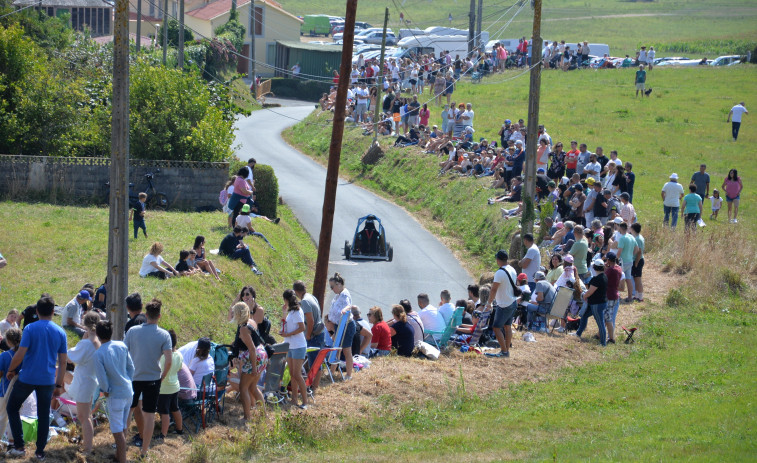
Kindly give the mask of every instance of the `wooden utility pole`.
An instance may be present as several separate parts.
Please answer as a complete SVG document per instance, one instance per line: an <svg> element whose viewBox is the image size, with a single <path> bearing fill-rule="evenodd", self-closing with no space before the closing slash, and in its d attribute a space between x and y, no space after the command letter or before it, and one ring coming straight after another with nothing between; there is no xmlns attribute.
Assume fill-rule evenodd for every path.
<svg viewBox="0 0 757 463"><path fill-rule="evenodd" d="M184 0L179 0L179 17L178 46L178 68L182 70L184 69Z"/></svg>
<svg viewBox="0 0 757 463"><path fill-rule="evenodd" d="M483 4L483 0L478 0L477 22L477 28L476 26L477 33L475 39L475 46L478 47L482 46L482 20Z"/></svg>
<svg viewBox="0 0 757 463"><path fill-rule="evenodd" d="M523 198L522 233L533 233L533 226L535 217L534 208L536 164L536 154L538 142L539 108L541 72L542 40L540 34L541 12L542 0L534 0L533 33L531 43L531 66L529 99L526 153L526 175Z"/></svg>
<svg viewBox="0 0 757 463"><path fill-rule="evenodd" d="M162 48L163 46L162 55L162 60L163 66L166 66L167 60L168 36L168 0L164 0L163 7L163 33Z"/></svg>
<svg viewBox="0 0 757 463"><path fill-rule="evenodd" d="M129 0L117 0L114 23L114 50L112 104L112 128L110 178L108 259L107 277L108 283L107 299L108 315L113 324L113 339L119 340L123 338L126 316L125 299L128 293L128 187L129 171L128 167L129 151L129 33L128 28Z"/></svg>
<svg viewBox="0 0 757 463"><path fill-rule="evenodd" d="M253 98L257 99L257 88L255 76L255 34L256 26L254 0L250 1L250 22L251 26L250 35L251 37L249 50L248 71L248 75L251 79L251 86Z"/></svg>
<svg viewBox="0 0 757 463"><path fill-rule="evenodd" d="M137 0L137 10L136 39L136 52L139 53L141 48L141 33L142 11L142 0Z"/></svg>
<svg viewBox="0 0 757 463"><path fill-rule="evenodd" d="M470 0L469 21L468 42L468 46L467 48L469 56L471 53L474 45L475 37L475 20L476 16L475 12L476 8L476 0Z"/></svg>
<svg viewBox="0 0 757 463"><path fill-rule="evenodd" d="M323 311L328 273L329 256L331 243L336 194L337 188L347 95L350 78L351 62L354 38L354 29L357 5L357 0L347 0L343 41L339 80L334 110L332 134L330 146L322 214L322 219L313 289L313 294L318 300Z"/></svg>
<svg viewBox="0 0 757 463"><path fill-rule="evenodd" d="M385 10L385 18L383 28L383 33L380 57L379 73L375 76L377 84L377 94L374 112L374 130L373 145L377 144L379 116L380 112L379 109L382 105L381 96L382 96L384 77L384 64L385 58L386 38L389 16L389 10L388 6Z"/></svg>

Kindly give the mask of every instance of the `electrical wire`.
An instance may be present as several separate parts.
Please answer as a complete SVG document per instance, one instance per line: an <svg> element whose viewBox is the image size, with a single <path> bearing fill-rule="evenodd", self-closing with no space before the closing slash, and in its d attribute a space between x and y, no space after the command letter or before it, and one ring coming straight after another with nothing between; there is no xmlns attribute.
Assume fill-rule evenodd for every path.
<svg viewBox="0 0 757 463"><path fill-rule="evenodd" d="M4 15L0 16L0 19L7 17L25 10L31 8L36 7L40 4L36 3L35 3L27 6L13 11Z"/></svg>

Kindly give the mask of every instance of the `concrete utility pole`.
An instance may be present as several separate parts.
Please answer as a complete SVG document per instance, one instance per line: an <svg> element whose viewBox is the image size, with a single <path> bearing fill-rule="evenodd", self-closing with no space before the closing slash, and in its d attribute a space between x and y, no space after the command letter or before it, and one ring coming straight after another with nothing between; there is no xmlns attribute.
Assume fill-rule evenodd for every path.
<svg viewBox="0 0 757 463"><path fill-rule="evenodd" d="M128 293L128 187L129 171L128 167L129 151L129 33L128 28L129 0L117 0L114 23L114 42L112 126L110 178L108 261L107 275L108 283L107 299L108 315L113 324L113 338L119 340L123 338L126 316L125 299Z"/></svg>
<svg viewBox="0 0 757 463"><path fill-rule="evenodd" d="M163 47L162 54L162 60L163 66L166 66L167 60L168 35L168 0L164 0L163 7L163 31L162 29L163 34L162 47Z"/></svg>
<svg viewBox="0 0 757 463"><path fill-rule="evenodd" d="M384 76L384 67L387 29L389 17L389 10L387 6L385 10L385 18L383 28L382 46L381 47L379 73L376 77L377 87L377 94L373 117L374 119L374 131L373 144L377 144L379 116L379 108L382 104L381 96L382 96Z"/></svg>
<svg viewBox="0 0 757 463"><path fill-rule="evenodd" d="M254 0L250 1L250 20L251 28L250 32L251 40L249 50L248 71L248 75L252 80L251 87L253 95L253 98L257 99L257 88L255 76L255 37L256 23L254 9Z"/></svg>
<svg viewBox="0 0 757 463"><path fill-rule="evenodd" d="M541 72L542 40L540 34L541 12L542 0L534 0L534 9L533 30L531 47L532 51L530 82L526 153L526 175L523 198L523 204L522 227L523 233L533 233L533 226L535 217L534 206L536 163L536 154L538 142L539 108Z"/></svg>
<svg viewBox="0 0 757 463"><path fill-rule="evenodd" d="M325 291L328 275L328 267L333 225L334 212L344 126L345 110L350 79L351 62L354 38L354 30L357 4L357 0L347 0L339 82L334 110L333 124L322 213L322 219L313 289L313 294L318 300L323 311L325 296Z"/></svg>
<svg viewBox="0 0 757 463"><path fill-rule="evenodd" d="M178 68L182 70L184 69L184 0L179 0L179 17L178 46Z"/></svg>
<svg viewBox="0 0 757 463"><path fill-rule="evenodd" d="M476 12L475 14L476 6L476 0L470 0L469 21L468 46L467 48L469 56L471 53L474 45L475 39L475 26Z"/></svg>
<svg viewBox="0 0 757 463"><path fill-rule="evenodd" d="M478 0L477 22L477 26L476 28L477 32L475 40L475 46L482 46L482 20L483 4L483 0Z"/></svg>
<svg viewBox="0 0 757 463"><path fill-rule="evenodd" d="M136 52L139 53L141 48L141 31L142 9L142 0L137 0L137 13L136 36L137 34L136 43Z"/></svg>

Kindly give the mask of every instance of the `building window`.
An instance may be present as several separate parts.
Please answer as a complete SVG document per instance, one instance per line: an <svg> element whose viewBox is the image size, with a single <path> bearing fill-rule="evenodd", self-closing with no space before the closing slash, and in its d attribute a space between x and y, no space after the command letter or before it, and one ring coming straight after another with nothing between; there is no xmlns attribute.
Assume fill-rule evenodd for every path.
<svg viewBox="0 0 757 463"><path fill-rule="evenodd" d="M256 37L263 37L263 7L254 7L254 29L253 26L253 17L250 18L250 25L249 30L254 30Z"/></svg>

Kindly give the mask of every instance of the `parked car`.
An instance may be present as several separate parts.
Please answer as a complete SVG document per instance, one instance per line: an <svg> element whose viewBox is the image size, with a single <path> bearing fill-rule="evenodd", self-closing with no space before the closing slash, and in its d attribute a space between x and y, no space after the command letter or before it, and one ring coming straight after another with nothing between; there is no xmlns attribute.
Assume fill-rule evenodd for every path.
<svg viewBox="0 0 757 463"><path fill-rule="evenodd" d="M331 30L332 36L333 38L334 34L340 33L343 33L344 29L344 24L336 24L338 25L334 25Z"/></svg>
<svg viewBox="0 0 757 463"><path fill-rule="evenodd" d="M702 64L702 59L691 59L689 60L684 60L666 61L662 62L657 66L697 66Z"/></svg>
<svg viewBox="0 0 757 463"><path fill-rule="evenodd" d="M654 60L654 65L660 65L660 63L672 61L677 61L690 60L690 58L686 57L662 57Z"/></svg>
<svg viewBox="0 0 757 463"><path fill-rule="evenodd" d="M383 31L383 28L370 28L366 29L358 31L360 32L356 31L355 36L356 39L360 39L362 40L364 36L371 33L376 31L381 32ZM333 40L343 40L343 31L342 33L338 33L333 36ZM387 30L388 33L393 31Z"/></svg>
<svg viewBox="0 0 757 463"><path fill-rule="evenodd" d="M739 55L724 55L726 56L721 56L712 61L709 65L714 66L725 66L740 62L742 57Z"/></svg>
<svg viewBox="0 0 757 463"><path fill-rule="evenodd" d="M360 37L364 43L368 43L381 44L383 40L383 31L374 31ZM386 45L393 45L397 43L397 40L394 33L387 31L386 38Z"/></svg>
<svg viewBox="0 0 757 463"><path fill-rule="evenodd" d="M369 29L373 27L372 25L366 22L360 22L356 21L355 24L355 31Z"/></svg>

